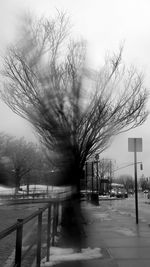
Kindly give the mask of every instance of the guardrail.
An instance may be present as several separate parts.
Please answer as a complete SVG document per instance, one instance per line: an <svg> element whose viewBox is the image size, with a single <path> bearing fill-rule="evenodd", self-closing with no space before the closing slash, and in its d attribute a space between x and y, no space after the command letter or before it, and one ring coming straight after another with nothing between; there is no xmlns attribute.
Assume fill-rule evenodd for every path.
<svg viewBox="0 0 150 267"><path fill-rule="evenodd" d="M6 237L11 234L11 233L16 231L16 239L15 252L15 256L14 260L13 267L21 267L22 263L22 261L29 251L33 245L32 243L27 250L23 253L22 249L23 233L23 228L26 223L32 220L37 217L38 218L37 229L37 246L35 258L36 258L36 267L40 267L41 259L42 235L42 218L43 212L47 211L47 230L46 251L46 258L48 262L50 259L49 252L51 244L54 247L55 237L57 234L57 228L60 222L61 218L61 213L62 201L58 200L57 200L47 204L47 205L33 213L33 214L23 219L17 219L17 223L14 224L10 227L0 232L0 240Z"/></svg>

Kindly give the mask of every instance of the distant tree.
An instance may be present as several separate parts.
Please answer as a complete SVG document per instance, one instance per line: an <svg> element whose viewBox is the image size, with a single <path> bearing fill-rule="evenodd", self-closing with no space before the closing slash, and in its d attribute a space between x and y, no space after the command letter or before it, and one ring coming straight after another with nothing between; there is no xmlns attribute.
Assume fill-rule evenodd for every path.
<svg viewBox="0 0 150 267"><path fill-rule="evenodd" d="M0 186L9 186L13 185L13 182L11 178L10 172L6 167L3 161L3 159L0 159Z"/></svg>
<svg viewBox="0 0 150 267"><path fill-rule="evenodd" d="M142 177L141 177L139 181L139 185L142 189L142 191L147 190L145 189L150 189L150 183L148 178Z"/></svg>
<svg viewBox="0 0 150 267"><path fill-rule="evenodd" d="M104 158L100 160L98 165L99 173L100 178L112 178L113 174L114 165L112 160L105 158Z"/></svg>
<svg viewBox="0 0 150 267"><path fill-rule="evenodd" d="M5 149L7 142L7 138L6 134L2 133L0 133L0 185L7 186L12 185L13 183L12 179L11 178L9 164L9 160L7 156L5 154Z"/></svg>
<svg viewBox="0 0 150 267"><path fill-rule="evenodd" d="M124 175L121 175L113 181L117 182L115 183L118 183L123 184L127 191L130 189L134 189L134 180L132 176L127 174L122 174Z"/></svg>
<svg viewBox="0 0 150 267"><path fill-rule="evenodd" d="M70 26L67 17L64 13L58 12L57 16L53 19L47 19L33 20L30 16L25 20L23 32L19 36L23 36L17 44L8 48L4 61L3 77L4 81L1 96L4 101L13 111L31 122L37 131L42 141L48 149L54 164L56 168L61 170L60 183L65 184L74 185L78 192L80 189L80 180L83 174L83 168L86 161L89 157L95 153L101 153L108 147L111 137L119 133L136 127L142 124L147 118L147 112L145 112L145 106L147 98L147 93L143 84L143 77L133 68L126 70L122 62L122 48L120 48L119 53L107 59L103 67L100 71L93 71L86 66L85 58L86 50L84 42L68 41L68 30Z"/></svg>
<svg viewBox="0 0 150 267"><path fill-rule="evenodd" d="M28 142L23 138L18 139L8 135L6 135L1 138L1 141L3 137L4 139L4 144L2 153L4 157L2 158L7 157L8 160L7 167L8 170L14 178L15 180L16 191L18 191L20 185L21 179L34 169L39 167L40 159L38 151L36 145L31 142Z"/></svg>

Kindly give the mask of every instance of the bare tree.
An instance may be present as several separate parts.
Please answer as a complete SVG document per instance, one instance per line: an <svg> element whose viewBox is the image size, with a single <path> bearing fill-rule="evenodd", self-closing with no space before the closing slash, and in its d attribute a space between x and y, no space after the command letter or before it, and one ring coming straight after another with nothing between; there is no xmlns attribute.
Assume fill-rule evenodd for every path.
<svg viewBox="0 0 150 267"><path fill-rule="evenodd" d="M1 135L0 139L3 144L3 148L2 153L3 158L7 157L7 169L11 175L12 176L14 176L15 180L16 192L17 192L20 186L21 179L28 174L34 169L38 168L40 162L40 158L37 147L32 142L28 142L23 138L17 139L11 136L7 135Z"/></svg>
<svg viewBox="0 0 150 267"><path fill-rule="evenodd" d="M84 42L74 42L69 40L68 35L69 24L67 16L59 11L57 15L54 19L43 19L35 21L29 16L24 26L23 39L17 44L8 48L7 54L4 59L3 80L3 90L1 90L1 96L4 101L13 111L31 122L39 134L42 141L46 146L56 167L61 170L61 183L74 185L79 191L80 185L80 179L83 173L83 168L86 160L96 152L99 153L103 152L108 146L112 137L119 133L136 127L140 125L146 120L147 114L145 107L147 97L147 93L143 85L143 77L133 68L127 71L122 62L122 48L120 48L119 53L107 59L103 68L99 71L92 70L87 67L85 58L86 48Z"/></svg>
<svg viewBox="0 0 150 267"><path fill-rule="evenodd" d="M148 177L141 177L139 180L139 185L142 189L142 191L146 190L150 190L150 181Z"/></svg>
<svg viewBox="0 0 150 267"><path fill-rule="evenodd" d="M9 159L6 155L5 152L7 143L7 139L8 137L5 133L1 132L0 135L0 185L7 186L12 186L13 184L10 168Z"/></svg>
<svg viewBox="0 0 150 267"><path fill-rule="evenodd" d="M132 189L133 191L134 187L134 180L132 176L127 174L122 174L124 175L121 175L117 178L113 179L113 182L123 184L126 190L129 191L129 189Z"/></svg>
<svg viewBox="0 0 150 267"><path fill-rule="evenodd" d="M108 178L112 179L114 167L114 164L112 160L110 159L104 158L100 160L98 165L99 175L100 179Z"/></svg>

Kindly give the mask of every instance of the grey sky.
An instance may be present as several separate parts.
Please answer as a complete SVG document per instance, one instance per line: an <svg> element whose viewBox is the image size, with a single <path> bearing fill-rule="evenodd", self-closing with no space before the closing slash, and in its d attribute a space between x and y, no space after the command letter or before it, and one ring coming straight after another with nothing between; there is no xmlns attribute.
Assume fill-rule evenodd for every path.
<svg viewBox="0 0 150 267"><path fill-rule="evenodd" d="M73 25L72 29L74 36L81 36L88 41L88 64L92 67L97 67L102 66L107 51L113 52L117 50L121 42L124 41L125 45L123 56L124 60L127 65L133 64L141 71L145 73L145 86L149 88L150 80L150 23L149 15L150 11L150 0L75 0L25 0L0 0L0 50L2 54L5 47L8 42L14 38L15 34L17 34L17 28L20 22L19 20L21 13L25 10L33 10L35 14L50 16L54 14L56 8L66 10L71 19L72 25ZM106 156L115 159L118 166L124 163L133 162L133 155L127 151L127 142L128 137L143 137L143 153L138 153L138 160L143 161L144 171L142 172L138 171L139 176L143 173L147 176L150 176L150 166L149 162L150 148L149 136L150 124L150 118L148 118L147 122L142 126L137 129L116 137L110 148L106 151L102 157ZM0 103L0 131L6 131L18 136L23 135L30 139L34 139L32 131L28 123L19 118L10 111L5 105ZM133 173L133 167L130 168L124 169L123 168L122 173Z"/></svg>

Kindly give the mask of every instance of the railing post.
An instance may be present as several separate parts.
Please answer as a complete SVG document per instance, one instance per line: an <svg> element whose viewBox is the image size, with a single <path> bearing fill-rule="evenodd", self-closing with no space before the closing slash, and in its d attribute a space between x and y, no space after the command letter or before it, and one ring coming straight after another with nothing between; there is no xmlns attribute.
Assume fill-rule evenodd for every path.
<svg viewBox="0 0 150 267"><path fill-rule="evenodd" d="M62 202L60 202L59 209L59 224L61 224L62 218Z"/></svg>
<svg viewBox="0 0 150 267"><path fill-rule="evenodd" d="M50 254L49 256L50 252L50 240L51 236L50 238L51 228L51 204L48 208L48 216L47 231L47 261L49 261L49 258Z"/></svg>
<svg viewBox="0 0 150 267"><path fill-rule="evenodd" d="M54 246L55 230L55 205L53 202L53 218L52 231L52 246Z"/></svg>
<svg viewBox="0 0 150 267"><path fill-rule="evenodd" d="M41 257L41 241L42 227L42 211L41 211L38 216L38 231L37 235L38 233L37 242L37 267L40 267ZM39 210L40 212L40 209Z"/></svg>
<svg viewBox="0 0 150 267"><path fill-rule="evenodd" d="M58 203L56 203L55 210L55 218L56 216L55 223L55 235L57 235L58 219Z"/></svg>
<svg viewBox="0 0 150 267"><path fill-rule="evenodd" d="M21 263L22 249L22 238L23 226L22 221L23 223L23 219L17 219L18 225L16 233L16 243L15 258L15 266L17 267L21 267Z"/></svg>

